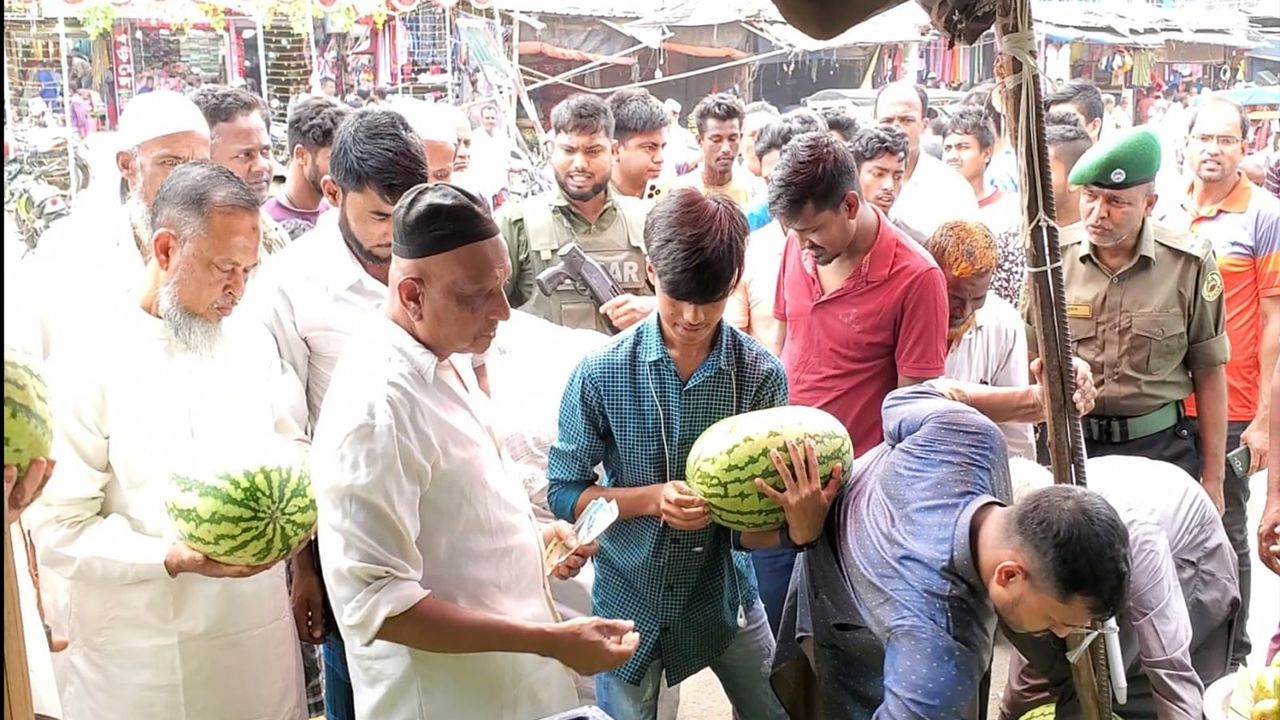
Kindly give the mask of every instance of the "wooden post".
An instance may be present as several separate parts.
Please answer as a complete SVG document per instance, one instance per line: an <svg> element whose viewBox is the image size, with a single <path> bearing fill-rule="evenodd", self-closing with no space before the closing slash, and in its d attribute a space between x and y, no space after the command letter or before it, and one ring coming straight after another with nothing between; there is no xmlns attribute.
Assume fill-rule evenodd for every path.
<svg viewBox="0 0 1280 720"><path fill-rule="evenodd" d="M16 577L16 568L10 530L6 523L3 530L4 594L4 658L3 673L4 679L3 720L33 720L34 712L19 596ZM8 511L6 495L4 510L7 521Z"/></svg>
<svg viewBox="0 0 1280 720"><path fill-rule="evenodd" d="M1072 399L1074 388L1069 327L1066 319L1064 285L1048 157L1044 136L1044 116L1038 72L1034 58L1030 0L1000 0L997 5L997 32L1002 46L995 73L1001 81L1017 77L1016 81L1005 84L1004 107L1005 124L1021 164L1022 195L1025 205L1025 240L1033 292L1030 299L1036 320L1036 335L1043 366L1041 381L1046 389L1048 442L1055 483L1086 486L1082 427ZM1072 665L1073 678L1085 720L1111 720L1111 699L1105 644L1102 637L1096 638L1085 656ZM1074 634L1066 640L1069 649L1075 650L1085 638Z"/></svg>

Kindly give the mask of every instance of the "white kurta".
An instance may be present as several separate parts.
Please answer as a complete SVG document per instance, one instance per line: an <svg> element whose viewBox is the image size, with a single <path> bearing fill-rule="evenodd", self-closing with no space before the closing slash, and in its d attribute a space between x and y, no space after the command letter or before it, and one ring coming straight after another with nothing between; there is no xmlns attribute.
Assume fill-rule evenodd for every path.
<svg viewBox="0 0 1280 720"><path fill-rule="evenodd" d="M57 431L54 452L59 468L32 514L42 564L68 580L67 615L60 619L71 643L61 663L65 720L297 720L305 717L300 657L282 564L253 578L230 580L183 574L171 579L162 564L177 535L163 507L172 474L206 466L234 470L255 459L277 460L300 431L272 402L283 381L279 361L257 324L226 320L221 347L210 358L195 358L170 341L161 322L129 302L103 318L99 330L80 339L86 344L50 361Z"/></svg>
<svg viewBox="0 0 1280 720"><path fill-rule="evenodd" d="M911 237L921 243L926 242L936 229L944 223L953 220L978 220L978 205L971 186L958 172L933 156L921 151L918 159L916 168L910 180L904 183L899 196L890 211L890 218Z"/></svg>
<svg viewBox="0 0 1280 720"><path fill-rule="evenodd" d="M1030 376L1025 323L1020 314L1008 302L990 292L984 305L975 314L974 323L946 357L946 377L954 380L996 387L1022 387L1028 385ZM1009 455L1035 460L1034 435L1029 423L1000 423L999 427L1006 438Z"/></svg>
<svg viewBox="0 0 1280 720"><path fill-rule="evenodd" d="M542 563L543 545L524 487L510 477L488 418L489 408L465 355L443 363L394 323L380 316L352 343L334 373L313 442L311 459L320 511L319 539L326 584L345 640L358 718L420 720L534 720L574 706L573 674L559 662L534 655L503 653L456 655L434 654L375 639L386 619L406 612L429 594L470 609L538 622L556 620Z"/></svg>

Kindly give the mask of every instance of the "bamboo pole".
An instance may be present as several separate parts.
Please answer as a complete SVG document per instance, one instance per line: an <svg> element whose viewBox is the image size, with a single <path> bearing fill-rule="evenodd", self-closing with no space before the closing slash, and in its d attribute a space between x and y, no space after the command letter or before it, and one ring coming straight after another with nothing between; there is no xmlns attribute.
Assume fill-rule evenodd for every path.
<svg viewBox="0 0 1280 720"><path fill-rule="evenodd" d="M3 673L4 691L3 720L34 720L34 710L17 582L15 557L11 540L10 528L6 525L3 529L4 595L4 658ZM8 518L7 493L4 503L5 520Z"/></svg>
<svg viewBox="0 0 1280 720"><path fill-rule="evenodd" d="M1006 126L1021 162L1022 195L1025 202L1025 235L1032 288L1031 299L1043 369L1041 380L1046 389L1048 442L1055 483L1086 486L1082 427L1072 399L1074 392L1070 335L1065 312L1064 284L1047 149L1044 139L1044 116L1039 78L1034 58L1030 0L1000 0L997 6L997 31L1002 45L995 73L1000 80L1018 78L1016 82L1004 83ZM1085 720L1110 720L1111 700L1105 644L1099 635L1081 660L1072 664L1073 678ZM1067 639L1068 649L1076 649L1085 638L1074 634ZM1020 46L1025 53L1006 52Z"/></svg>

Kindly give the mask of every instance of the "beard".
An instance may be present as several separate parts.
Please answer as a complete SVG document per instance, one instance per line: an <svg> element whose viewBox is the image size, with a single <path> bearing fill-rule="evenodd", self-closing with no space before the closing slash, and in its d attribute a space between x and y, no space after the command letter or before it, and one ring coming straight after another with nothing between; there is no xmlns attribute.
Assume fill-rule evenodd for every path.
<svg viewBox="0 0 1280 720"><path fill-rule="evenodd" d="M585 190L579 191L571 191L567 186L562 176L556 173L556 182L563 194L571 200L579 202L583 202L588 201L598 196L606 190L611 179L607 176L602 180Z"/></svg>
<svg viewBox="0 0 1280 720"><path fill-rule="evenodd" d="M164 283L159 290L158 301L158 309L160 317L170 335L175 341L189 352L198 356L210 356L218 346L221 336L221 324L209 321L190 311L181 305L176 293L176 277Z"/></svg>
<svg viewBox="0 0 1280 720"><path fill-rule="evenodd" d="M152 232L150 214L151 209L144 200L142 186L139 181L129 192L124 205L134 236L135 245L143 259L144 263L149 263L153 251L151 246Z"/></svg>
<svg viewBox="0 0 1280 720"><path fill-rule="evenodd" d="M350 251L362 262L368 265L384 267L390 265L391 258L379 256L362 244L349 225L344 206L339 211L337 225L344 242Z"/></svg>

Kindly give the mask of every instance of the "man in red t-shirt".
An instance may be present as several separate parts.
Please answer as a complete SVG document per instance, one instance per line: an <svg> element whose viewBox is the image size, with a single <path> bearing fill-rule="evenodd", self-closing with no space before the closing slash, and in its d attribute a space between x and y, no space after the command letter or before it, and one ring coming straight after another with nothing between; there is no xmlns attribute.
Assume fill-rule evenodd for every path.
<svg viewBox="0 0 1280 720"><path fill-rule="evenodd" d="M882 213L859 196L854 159L844 145L827 134L807 134L794 139L784 150L771 180L769 207L796 239L787 243L779 276L774 314L784 326L782 360L787 371L791 403L822 408L842 421L849 431L858 457L882 441L881 404L891 390L944 375L949 310L943 273L921 247L898 232Z"/></svg>

